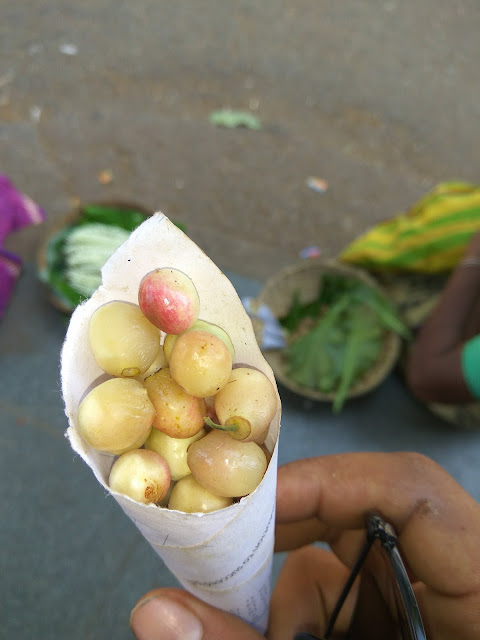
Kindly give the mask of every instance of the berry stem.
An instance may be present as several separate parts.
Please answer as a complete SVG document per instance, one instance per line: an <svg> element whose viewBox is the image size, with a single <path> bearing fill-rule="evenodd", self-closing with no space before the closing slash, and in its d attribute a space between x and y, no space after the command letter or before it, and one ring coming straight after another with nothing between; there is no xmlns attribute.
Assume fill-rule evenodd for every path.
<svg viewBox="0 0 480 640"><path fill-rule="evenodd" d="M210 418L205 418L205 423L209 426L213 428L229 432L232 437L239 440L244 440L250 436L251 430L250 422L246 419L240 416L230 416L225 422L225 424L221 425L214 423Z"/></svg>
<svg viewBox="0 0 480 640"><path fill-rule="evenodd" d="M224 431L231 432L238 431L240 427L236 424L228 425L223 425L213 422L210 418L206 417L204 419L206 424L210 427L213 428Z"/></svg>

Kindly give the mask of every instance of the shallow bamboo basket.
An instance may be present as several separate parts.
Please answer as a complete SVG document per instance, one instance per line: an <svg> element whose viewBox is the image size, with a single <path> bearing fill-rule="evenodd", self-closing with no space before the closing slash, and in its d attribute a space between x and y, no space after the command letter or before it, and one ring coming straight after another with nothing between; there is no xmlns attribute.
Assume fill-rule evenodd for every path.
<svg viewBox="0 0 480 640"><path fill-rule="evenodd" d="M298 291L300 303L306 303L315 299L318 293L319 282L324 274L328 272L355 278L377 289L386 295L384 291L370 274L358 268L342 264L337 261L320 258L309 258L297 263L286 267L269 279L256 299L255 304L268 306L276 318L284 316L289 310L294 294ZM400 354L402 341L398 334L388 331L385 335L383 348L377 363L363 374L350 389L348 398L357 397L368 393L378 386L388 375L395 365ZM264 356L274 371L277 381L296 394L315 400L329 402L333 401L334 393L324 393L299 385L288 378L286 371L286 357L283 349L264 350ZM257 339L261 345L262 322L255 318L253 323Z"/></svg>
<svg viewBox="0 0 480 640"><path fill-rule="evenodd" d="M131 210L135 210L144 215L145 219L152 215L152 210L142 205L132 202L112 200L96 201L82 203L60 218L52 227L48 232L40 246L36 256L37 270L39 274L46 270L47 264L47 255L50 243L55 236L63 229L76 223L82 213L85 206L91 205L116 208L120 211ZM70 315L74 309L73 305L66 304L58 294L49 284L42 281L41 283L46 293L48 301L57 309L65 314Z"/></svg>

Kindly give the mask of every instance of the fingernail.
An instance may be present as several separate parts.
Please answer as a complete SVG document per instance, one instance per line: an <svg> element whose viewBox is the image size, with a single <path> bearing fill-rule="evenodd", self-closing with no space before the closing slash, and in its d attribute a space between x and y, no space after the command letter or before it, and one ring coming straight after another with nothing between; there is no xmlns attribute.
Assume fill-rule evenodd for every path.
<svg viewBox="0 0 480 640"><path fill-rule="evenodd" d="M138 640L201 640L203 635L203 628L201 622L192 612L175 601L162 596L153 596L138 603L131 613L130 624L132 630Z"/></svg>

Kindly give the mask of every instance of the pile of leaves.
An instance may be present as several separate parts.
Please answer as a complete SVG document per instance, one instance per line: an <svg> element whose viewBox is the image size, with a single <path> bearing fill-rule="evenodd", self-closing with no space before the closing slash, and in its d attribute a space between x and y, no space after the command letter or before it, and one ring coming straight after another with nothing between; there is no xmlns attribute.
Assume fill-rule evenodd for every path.
<svg viewBox="0 0 480 640"><path fill-rule="evenodd" d="M393 331L405 338L409 338L409 332L389 300L373 287L357 279L333 273L326 273L320 279L318 293L313 301L301 304L299 292L295 293L290 309L279 321L287 332L288 342L285 352L288 378L299 385L333 396L333 412L340 412L351 389L361 377L380 360L387 332Z"/></svg>

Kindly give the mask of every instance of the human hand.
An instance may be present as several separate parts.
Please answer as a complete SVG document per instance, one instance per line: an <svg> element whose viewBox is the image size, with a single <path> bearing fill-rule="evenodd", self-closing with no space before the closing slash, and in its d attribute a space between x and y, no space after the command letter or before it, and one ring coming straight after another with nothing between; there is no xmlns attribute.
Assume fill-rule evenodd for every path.
<svg viewBox="0 0 480 640"><path fill-rule="evenodd" d="M351 567L365 539L364 525L367 515L376 512L393 525L398 535L398 543L412 578L412 582L429 640L468 640L478 637L480 626L480 506L436 463L418 454L354 453L300 460L281 467L278 474L276 548L280 551L295 549L288 554L273 593L267 637L271 640L291 640L298 631L306 631L321 636ZM145 595L132 612L131 627L138 640L224 640L259 640L263 637L237 617L216 609L179 589L158 589ZM356 593L352 591L340 613L336 629L346 633L353 611ZM310 545L316 539L328 542L333 552ZM377 627L378 621L374 611L374 616L366 616ZM366 613L374 605L366 603Z"/></svg>

